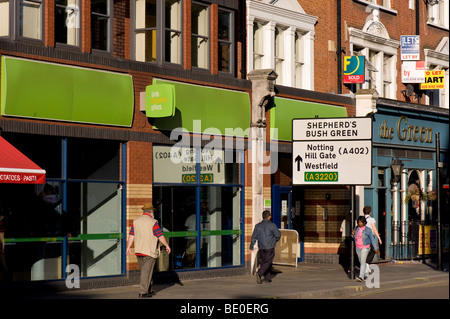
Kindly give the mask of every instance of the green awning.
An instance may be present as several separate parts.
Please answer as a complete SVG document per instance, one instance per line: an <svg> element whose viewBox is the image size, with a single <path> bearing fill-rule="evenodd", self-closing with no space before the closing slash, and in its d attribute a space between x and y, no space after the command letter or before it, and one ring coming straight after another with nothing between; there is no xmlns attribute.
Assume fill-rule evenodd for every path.
<svg viewBox="0 0 450 319"><path fill-rule="evenodd" d="M156 118L152 119L152 123L155 129L164 130L173 130L178 128L182 128L189 132L222 135L229 135L241 137L248 136L250 124L250 99L248 93L244 92L223 89L162 80L158 79L154 79L153 84L170 84L174 86L175 98L176 103L174 116L168 117Z"/></svg>
<svg viewBox="0 0 450 319"><path fill-rule="evenodd" d="M133 118L134 106L134 93L132 79L130 75L44 62L2 56L1 63L1 115L19 117L107 125L131 127Z"/></svg>
<svg viewBox="0 0 450 319"><path fill-rule="evenodd" d="M270 110L270 117L271 139L276 140L292 141L292 120L298 118L313 118L317 117L322 118L347 117L347 111L345 107L324 104L308 102L297 100L275 97L274 100L274 106ZM275 136L275 129L277 128L278 136Z"/></svg>

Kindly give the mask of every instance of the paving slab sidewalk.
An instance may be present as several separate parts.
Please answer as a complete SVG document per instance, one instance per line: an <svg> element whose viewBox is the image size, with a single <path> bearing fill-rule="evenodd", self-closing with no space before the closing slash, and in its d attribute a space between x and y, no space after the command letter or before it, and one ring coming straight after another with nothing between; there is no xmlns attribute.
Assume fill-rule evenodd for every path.
<svg viewBox="0 0 450 319"><path fill-rule="evenodd" d="M177 283L157 284L153 287L155 294L150 299L154 300L169 299L182 299L186 300L203 299L314 299L343 298L356 292L378 288L374 285L379 282L379 288L385 288L426 282L449 281L449 271L438 271L431 265L413 261L408 262L382 263L375 265L379 275L379 281L375 275L369 283L362 283L352 280L339 264L317 264L301 263L296 267L275 265L274 268L278 273L271 283L256 284L255 276L249 274L236 276L181 281ZM138 299L138 289L137 285L107 288L89 289L75 289L65 291L30 295L26 298L49 299Z"/></svg>

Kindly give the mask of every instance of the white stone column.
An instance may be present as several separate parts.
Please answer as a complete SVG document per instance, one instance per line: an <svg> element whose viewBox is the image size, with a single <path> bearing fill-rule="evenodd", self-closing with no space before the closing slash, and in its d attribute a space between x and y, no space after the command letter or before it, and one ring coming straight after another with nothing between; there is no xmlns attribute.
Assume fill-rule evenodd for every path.
<svg viewBox="0 0 450 319"><path fill-rule="evenodd" d="M249 156L252 166L252 230L257 223L261 221L262 217L262 212L264 208L263 183L265 155L265 146L268 141L266 139L266 120L265 115L266 107L270 100L275 94L274 87L274 83L277 77L277 73L272 69L252 70L248 75L248 79L252 81L252 101L251 105L252 113L250 135L251 146ZM255 257L256 249L251 256L251 264L252 270Z"/></svg>

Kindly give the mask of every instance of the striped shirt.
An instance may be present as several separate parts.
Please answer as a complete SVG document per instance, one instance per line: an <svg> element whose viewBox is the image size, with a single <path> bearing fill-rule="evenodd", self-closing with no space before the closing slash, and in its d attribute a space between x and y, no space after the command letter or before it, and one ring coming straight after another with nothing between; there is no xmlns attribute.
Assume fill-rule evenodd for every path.
<svg viewBox="0 0 450 319"><path fill-rule="evenodd" d="M156 221L153 227L153 232L154 236L158 238L162 236L164 234L159 226L158 221ZM133 225L130 230L129 235L135 236L134 235L134 225ZM142 215L146 215L151 216L150 214L145 213Z"/></svg>

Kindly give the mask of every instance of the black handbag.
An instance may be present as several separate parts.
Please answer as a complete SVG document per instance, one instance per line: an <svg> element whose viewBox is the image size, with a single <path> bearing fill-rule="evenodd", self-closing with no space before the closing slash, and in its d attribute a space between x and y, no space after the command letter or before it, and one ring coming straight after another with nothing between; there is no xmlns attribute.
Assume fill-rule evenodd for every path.
<svg viewBox="0 0 450 319"><path fill-rule="evenodd" d="M366 263L370 263L369 264L372 262L375 255L375 251L372 245L371 244L369 252L366 259Z"/></svg>

